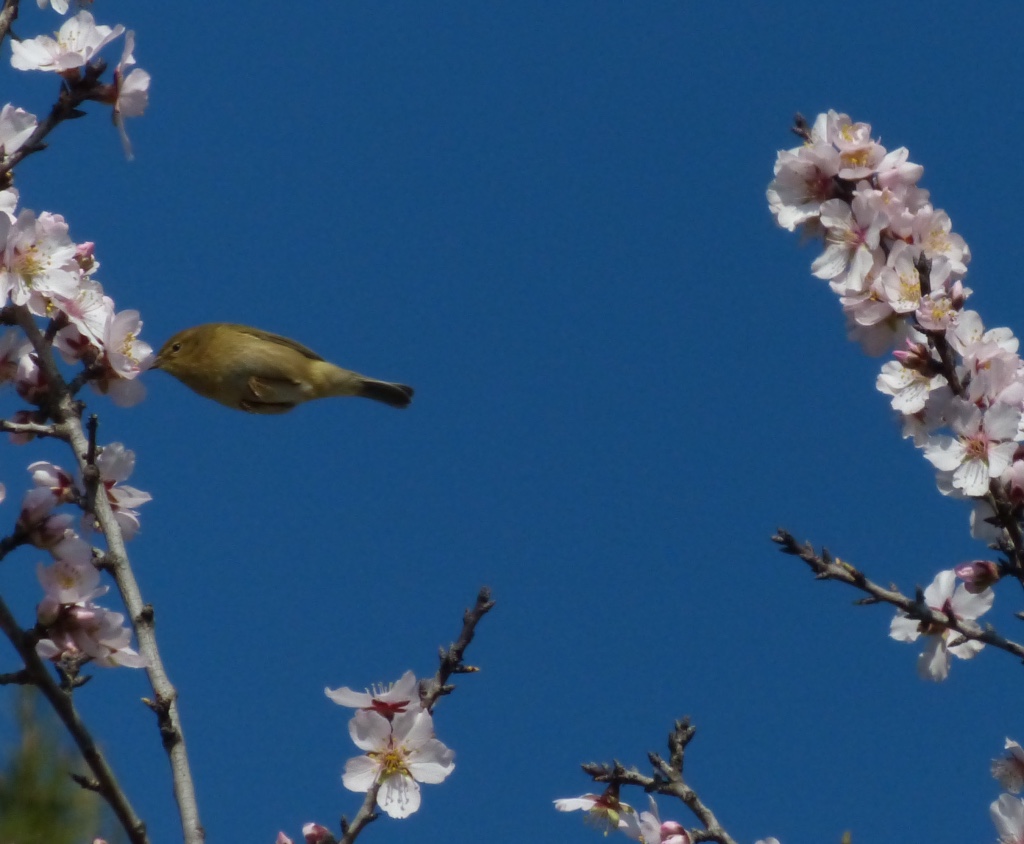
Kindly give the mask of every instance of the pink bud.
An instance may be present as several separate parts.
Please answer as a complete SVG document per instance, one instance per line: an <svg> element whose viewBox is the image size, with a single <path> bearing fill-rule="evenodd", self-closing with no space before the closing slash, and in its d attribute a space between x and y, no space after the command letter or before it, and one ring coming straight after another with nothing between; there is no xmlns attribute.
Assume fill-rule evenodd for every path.
<svg viewBox="0 0 1024 844"><path fill-rule="evenodd" d="M974 594L982 592L1000 579L1000 573L997 564L991 561L978 560L955 566L954 573L963 581L968 592Z"/></svg>
<svg viewBox="0 0 1024 844"><path fill-rule="evenodd" d="M323 826L315 823L310 822L305 824L302 829L306 844L335 844L335 839L329 830Z"/></svg>
<svg viewBox="0 0 1024 844"><path fill-rule="evenodd" d="M691 844L691 840L689 835L685 829L680 823L673 821L666 821L661 824L660 831L661 844Z"/></svg>

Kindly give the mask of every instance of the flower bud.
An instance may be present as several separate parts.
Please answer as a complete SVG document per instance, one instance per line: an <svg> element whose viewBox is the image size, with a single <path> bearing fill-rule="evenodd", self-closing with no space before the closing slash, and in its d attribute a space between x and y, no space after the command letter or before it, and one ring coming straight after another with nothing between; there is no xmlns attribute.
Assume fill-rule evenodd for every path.
<svg viewBox="0 0 1024 844"><path fill-rule="evenodd" d="M1000 573L998 565L991 561L976 560L956 566L954 570L956 576L962 580L968 592L972 594L979 594L997 582L1000 578Z"/></svg>

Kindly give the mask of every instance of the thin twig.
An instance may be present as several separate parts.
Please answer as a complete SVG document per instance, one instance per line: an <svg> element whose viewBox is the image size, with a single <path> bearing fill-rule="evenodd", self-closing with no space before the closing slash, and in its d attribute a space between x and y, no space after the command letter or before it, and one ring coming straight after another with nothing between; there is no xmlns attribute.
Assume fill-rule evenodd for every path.
<svg viewBox="0 0 1024 844"><path fill-rule="evenodd" d="M41 437L61 437L55 426L50 424L43 424L32 422L15 422L4 419L0 419L0 432L15 434L28 434Z"/></svg>
<svg viewBox="0 0 1024 844"><path fill-rule="evenodd" d="M79 110L80 105L97 96L102 86L98 81L99 77L106 68L106 64L102 59L85 66L83 75L77 80L64 79L57 99L46 118L39 122L33 132L17 150L0 161L0 185L9 180L6 176L25 158L46 148L44 139L62 122L84 116L85 112Z"/></svg>
<svg viewBox="0 0 1024 844"><path fill-rule="evenodd" d="M871 581L859 570L847 562L833 556L825 549L817 555L810 543L801 544L788 532L780 528L772 540L781 546L780 550L784 553L799 557L811 568L817 578L842 582L853 586L871 597L857 603L887 603L902 611L910 618L921 621L927 625L954 631L965 639L981 642L1009 653L1024 661L1024 646L1000 635L989 625L983 627L978 624L932 608L924 603L922 591L912 599L894 588L886 589Z"/></svg>
<svg viewBox="0 0 1024 844"><path fill-rule="evenodd" d="M452 692L455 686L447 683L452 674L473 673L479 670L477 667L464 665L463 658L466 649L474 637L476 625L494 606L490 591L487 587L483 587L478 594L474 608L465 611L463 619L463 627L458 639L449 648L440 650L439 655L440 664L437 674L432 678L422 680L420 684L420 698L422 706L431 712L439 698Z"/></svg>
<svg viewBox="0 0 1024 844"><path fill-rule="evenodd" d="M0 597L0 628L18 652L23 661L30 682L40 689L70 734L95 778L95 791L102 795L120 822L132 844L149 844L144 824L135 812L105 758L79 716L73 704L71 695L64 692L47 670L30 639L17 623L4 601Z"/></svg>
<svg viewBox="0 0 1024 844"><path fill-rule="evenodd" d="M165 671L156 642L152 608L144 603L127 555L121 530L106 495L97 494L92 511L108 543L104 562L116 581L136 634L140 653L147 661L146 669L158 706L158 720L163 742L171 765L175 794L182 823L185 844L202 844L206 835L199 818L198 807L177 705L177 694ZM85 476L89 469L89 443L82 426L78 408L54 359L51 347L46 344L41 331L26 308L18 306L15 310L16 319L35 349L52 394L50 409L56 423L56 430L71 444L80 472Z"/></svg>

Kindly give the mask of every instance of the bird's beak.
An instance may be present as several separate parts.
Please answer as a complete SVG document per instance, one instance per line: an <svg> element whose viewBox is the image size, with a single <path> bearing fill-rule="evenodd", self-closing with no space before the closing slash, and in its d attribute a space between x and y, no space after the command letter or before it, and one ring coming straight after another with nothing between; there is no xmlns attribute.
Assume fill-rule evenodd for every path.
<svg viewBox="0 0 1024 844"><path fill-rule="evenodd" d="M156 369L160 369L162 362L161 358L158 353L152 360L148 367L149 370Z"/></svg>

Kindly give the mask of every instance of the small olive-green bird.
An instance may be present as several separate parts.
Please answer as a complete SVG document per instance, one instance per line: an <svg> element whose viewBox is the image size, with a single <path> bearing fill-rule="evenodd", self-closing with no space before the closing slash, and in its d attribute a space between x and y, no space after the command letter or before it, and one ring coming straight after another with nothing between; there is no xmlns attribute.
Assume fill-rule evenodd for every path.
<svg viewBox="0 0 1024 844"><path fill-rule="evenodd" d="M159 351L152 366L169 373L197 393L227 406L252 413L269 414L283 413L308 400L339 396L363 396L401 409L409 405L414 391L409 386L372 379L332 364L308 348L288 338L244 325L225 323L209 323L182 330L170 338Z"/></svg>

